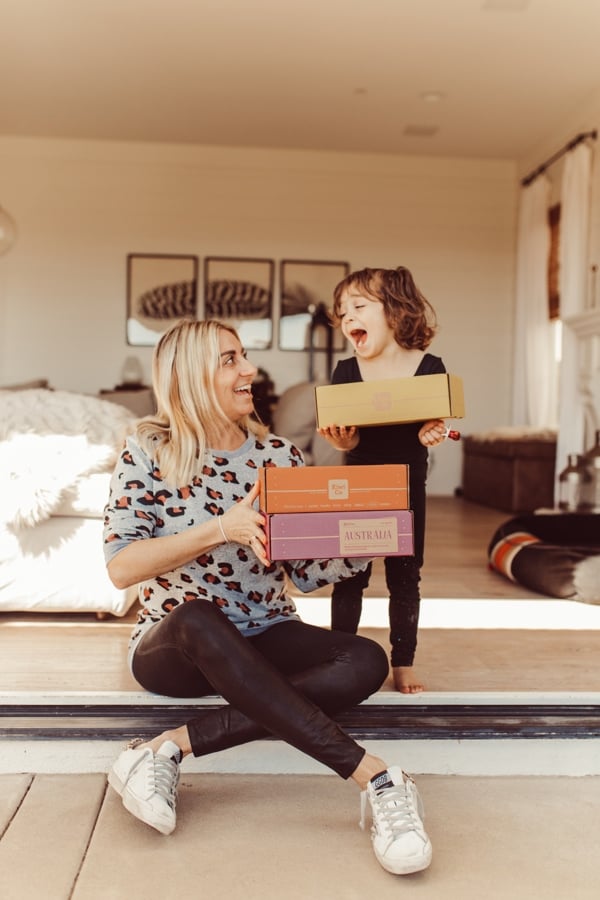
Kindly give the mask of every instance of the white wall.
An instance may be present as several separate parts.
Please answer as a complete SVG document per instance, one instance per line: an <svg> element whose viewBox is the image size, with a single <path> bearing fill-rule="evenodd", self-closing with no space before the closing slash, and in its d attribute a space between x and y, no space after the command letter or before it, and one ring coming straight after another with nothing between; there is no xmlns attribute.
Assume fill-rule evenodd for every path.
<svg viewBox="0 0 600 900"><path fill-rule="evenodd" d="M215 255L348 261L353 269L369 265L407 265L438 312L441 329L431 349L465 380L467 417L460 427L466 433L510 423L514 247L517 192L516 168L511 162L167 145L0 138L0 202L17 220L19 241L0 260L0 384L45 375L55 388L92 392L118 384L125 355L138 354L149 379L151 348L129 348L125 338L127 253L174 253ZM253 353L252 358L272 375L278 391L307 377L306 354L273 350ZM448 442L436 451L429 492L449 495L460 482L461 446Z"/></svg>

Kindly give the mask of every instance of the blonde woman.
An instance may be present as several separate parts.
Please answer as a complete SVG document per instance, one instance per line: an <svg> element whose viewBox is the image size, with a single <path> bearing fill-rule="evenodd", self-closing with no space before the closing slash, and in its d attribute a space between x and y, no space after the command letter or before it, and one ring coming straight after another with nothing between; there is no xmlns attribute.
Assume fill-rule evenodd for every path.
<svg viewBox="0 0 600 900"><path fill-rule="evenodd" d="M265 552L264 518L258 509L257 468L264 466L302 466L302 455L289 441L271 434L253 419L252 382L258 371L247 359L235 330L216 321L182 321L163 335L155 349L152 378L159 411L139 423L135 434L127 440L113 475L106 512L104 545L109 575L118 588L139 584L141 612L131 638L129 656L132 673L142 687L157 694L187 698L219 693L227 703L147 741L136 741L121 753L109 772L109 783L118 791L128 812L167 835L176 825L176 791L181 760L190 753L199 757L273 734L357 784L372 805L374 853L386 870L399 874L420 870L431 862L431 846L419 816L416 786L399 768L369 754L330 717L357 704L379 689L389 671L385 652L377 643L356 635L339 634L302 622L286 589L286 574L303 592L354 575L368 560L303 560L290 563L269 562Z"/></svg>

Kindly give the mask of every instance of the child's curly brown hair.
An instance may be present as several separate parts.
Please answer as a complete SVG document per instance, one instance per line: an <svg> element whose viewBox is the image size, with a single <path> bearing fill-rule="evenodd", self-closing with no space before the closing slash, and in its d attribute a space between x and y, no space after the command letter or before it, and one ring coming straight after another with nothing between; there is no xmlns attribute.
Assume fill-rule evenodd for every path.
<svg viewBox="0 0 600 900"><path fill-rule="evenodd" d="M386 320L393 331L396 342L405 349L418 349L425 350L430 344L438 329L435 311L429 302L417 287L410 271L406 267L400 266L395 269L373 268L366 268L351 273L338 283L333 292L334 302L331 318L334 325L339 326L341 322L340 309L344 293L351 288L357 289L366 296L379 301L383 304Z"/></svg>

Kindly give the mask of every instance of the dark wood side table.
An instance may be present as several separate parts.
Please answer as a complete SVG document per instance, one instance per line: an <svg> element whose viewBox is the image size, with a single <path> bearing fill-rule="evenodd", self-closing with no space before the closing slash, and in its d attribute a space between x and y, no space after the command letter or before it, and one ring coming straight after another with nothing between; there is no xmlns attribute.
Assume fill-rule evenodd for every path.
<svg viewBox="0 0 600 900"><path fill-rule="evenodd" d="M102 389L99 393L100 398L126 407L132 411L135 415L141 417L152 414L156 411L156 405L153 391L151 387L144 385L128 385L118 385L113 389Z"/></svg>

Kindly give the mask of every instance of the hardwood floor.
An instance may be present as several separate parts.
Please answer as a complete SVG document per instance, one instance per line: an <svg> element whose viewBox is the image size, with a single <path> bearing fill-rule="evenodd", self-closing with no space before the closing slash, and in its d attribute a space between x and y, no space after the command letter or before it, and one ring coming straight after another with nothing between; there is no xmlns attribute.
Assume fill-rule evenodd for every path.
<svg viewBox="0 0 600 900"><path fill-rule="evenodd" d="M530 599L539 596L491 571L487 564L487 547L496 529L504 522L512 518L511 514L451 497L432 497L428 503L428 516L422 586L422 597Z"/></svg>
<svg viewBox="0 0 600 900"><path fill-rule="evenodd" d="M423 597L417 667L429 691L600 691L600 608L543 598L487 569L487 545L494 531L510 514L450 497L429 498L425 563L422 582ZM126 667L126 646L136 613L134 608L122 619L97 620L93 615L0 613L0 682L4 691L106 691L139 689ZM361 630L387 646L387 616L383 599L386 595L382 564L377 560L365 600ZM329 588L296 599L304 619L327 626ZM534 625L523 623L525 610L535 612Z"/></svg>

